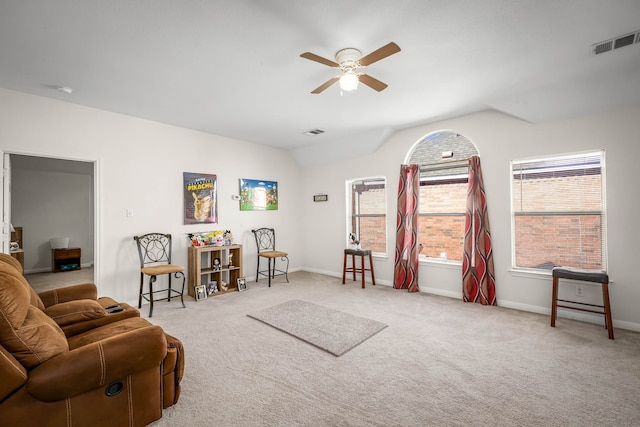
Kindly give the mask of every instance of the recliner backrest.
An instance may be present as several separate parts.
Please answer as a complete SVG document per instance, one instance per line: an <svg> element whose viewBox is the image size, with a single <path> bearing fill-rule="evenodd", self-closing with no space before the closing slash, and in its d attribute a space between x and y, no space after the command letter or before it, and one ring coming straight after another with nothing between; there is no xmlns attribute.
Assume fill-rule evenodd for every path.
<svg viewBox="0 0 640 427"><path fill-rule="evenodd" d="M49 317L41 310L30 303L29 285L21 274L14 268L6 264L0 263L0 344L28 370L56 356L70 350L64 333L54 320Z"/></svg>
<svg viewBox="0 0 640 427"><path fill-rule="evenodd" d="M12 267L16 269L20 275L23 275L23 270L22 266L18 260L13 257L9 255L4 253L0 253L0 264L2 263L7 264ZM44 310L45 306L42 300L25 279L30 295L30 303L39 309Z"/></svg>

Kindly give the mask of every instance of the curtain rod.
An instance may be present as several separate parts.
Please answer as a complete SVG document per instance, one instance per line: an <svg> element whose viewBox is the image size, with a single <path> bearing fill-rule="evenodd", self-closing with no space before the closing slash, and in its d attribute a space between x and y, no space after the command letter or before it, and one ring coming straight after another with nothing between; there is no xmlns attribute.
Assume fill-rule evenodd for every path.
<svg viewBox="0 0 640 427"><path fill-rule="evenodd" d="M424 165L420 167L420 172L432 171L446 169L450 169L456 167L468 166L469 158L465 159L434 164Z"/></svg>

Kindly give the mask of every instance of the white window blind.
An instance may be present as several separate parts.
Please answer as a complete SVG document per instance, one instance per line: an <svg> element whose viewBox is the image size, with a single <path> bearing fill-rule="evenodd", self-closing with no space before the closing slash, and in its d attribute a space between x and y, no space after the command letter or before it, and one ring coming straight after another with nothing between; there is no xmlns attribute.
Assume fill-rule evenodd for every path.
<svg viewBox="0 0 640 427"><path fill-rule="evenodd" d="M604 150L539 159L519 160L511 162L513 253L513 268L550 269L557 265L588 269L606 269L606 231L604 179Z"/></svg>

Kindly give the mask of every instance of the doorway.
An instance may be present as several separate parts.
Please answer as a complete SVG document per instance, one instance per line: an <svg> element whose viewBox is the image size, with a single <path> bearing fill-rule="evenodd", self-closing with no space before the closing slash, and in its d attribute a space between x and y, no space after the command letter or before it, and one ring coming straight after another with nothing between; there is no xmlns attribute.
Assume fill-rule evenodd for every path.
<svg viewBox="0 0 640 427"><path fill-rule="evenodd" d="M96 162L19 154L9 154L9 169L8 173L10 185L9 215L11 223L14 227L21 227L24 253L24 268L26 277L51 273L52 269L52 249L49 239L68 240L69 247L79 248L81 252L80 269L85 270L82 275L95 283L97 221L96 208ZM52 280L50 287L57 287L73 284L76 274L61 272Z"/></svg>

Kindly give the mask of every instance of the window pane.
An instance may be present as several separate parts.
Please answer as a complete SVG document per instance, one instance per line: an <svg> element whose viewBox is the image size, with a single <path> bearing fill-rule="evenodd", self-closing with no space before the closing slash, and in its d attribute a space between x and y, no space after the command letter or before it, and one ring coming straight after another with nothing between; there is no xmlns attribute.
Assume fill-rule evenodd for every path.
<svg viewBox="0 0 640 427"><path fill-rule="evenodd" d="M380 186L379 185L375 187L370 186L359 195L359 201L360 215L371 214L385 214L385 192L384 185Z"/></svg>
<svg viewBox="0 0 640 427"><path fill-rule="evenodd" d="M445 258L449 260L461 261L463 257L463 245L467 184L468 176L454 180L448 180L444 176L442 181L435 181L423 182L420 188L420 242L423 246L422 255L435 258Z"/></svg>
<svg viewBox="0 0 640 427"><path fill-rule="evenodd" d="M550 269L556 266L568 266L589 269L606 269L605 235L606 231L604 216L602 174L603 152L592 153L538 160L512 162L512 192L513 214L515 267Z"/></svg>
<svg viewBox="0 0 640 427"><path fill-rule="evenodd" d="M373 252L386 253L386 216L380 217L364 217L360 218L360 234L359 232L361 247L363 248L372 250Z"/></svg>

